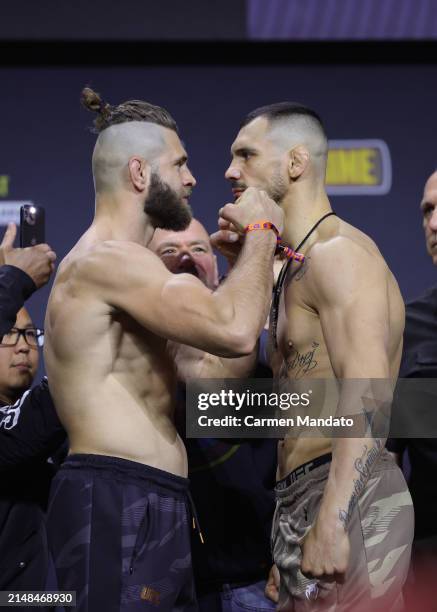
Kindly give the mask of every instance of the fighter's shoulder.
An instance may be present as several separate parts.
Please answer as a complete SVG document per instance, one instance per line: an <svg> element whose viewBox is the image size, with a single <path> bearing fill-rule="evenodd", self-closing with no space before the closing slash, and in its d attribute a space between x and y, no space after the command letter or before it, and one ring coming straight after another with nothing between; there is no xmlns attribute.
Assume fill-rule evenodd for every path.
<svg viewBox="0 0 437 612"><path fill-rule="evenodd" d="M356 228L343 222L340 231L327 236L312 246L310 255L312 266L315 272L326 273L327 268L334 272L359 269L369 266L376 270L385 270L386 266L385 262L377 246L371 238Z"/></svg>
<svg viewBox="0 0 437 612"><path fill-rule="evenodd" d="M156 257L151 250L144 246L135 242L118 240L106 240L96 244L95 246L86 253L86 258L96 258L96 260L105 260L106 258L131 257Z"/></svg>
<svg viewBox="0 0 437 612"><path fill-rule="evenodd" d="M369 239L365 239L361 236L347 234L345 235L338 235L315 245L312 250L310 263L311 271L311 279L315 295L321 297L325 296L329 300L345 300L364 292L368 294L375 288L381 286L386 283L388 269L382 256L374 243Z"/></svg>
<svg viewBox="0 0 437 612"><path fill-rule="evenodd" d="M159 258L148 248L140 244L128 241L108 240L99 243L94 248L84 255L82 263L83 267L94 267L104 269L109 269L124 267L127 263L133 266L136 262L143 263L160 263Z"/></svg>
<svg viewBox="0 0 437 612"><path fill-rule="evenodd" d="M88 280L98 284L111 284L113 279L117 279L117 284L123 283L123 278L128 282L132 275L139 271L144 274L147 269L149 274L157 267L164 267L159 259L150 249L136 243L127 241L107 240L95 245L74 262L77 276L84 280Z"/></svg>

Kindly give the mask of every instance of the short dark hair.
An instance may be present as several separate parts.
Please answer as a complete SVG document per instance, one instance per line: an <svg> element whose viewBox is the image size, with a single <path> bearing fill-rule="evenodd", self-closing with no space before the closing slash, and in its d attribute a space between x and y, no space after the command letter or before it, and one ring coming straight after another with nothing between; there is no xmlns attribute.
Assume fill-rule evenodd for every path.
<svg viewBox="0 0 437 612"><path fill-rule="evenodd" d="M324 136L326 137L326 134L324 126L320 117L314 110L302 104L294 102L280 102L260 107L252 111L246 116L241 125L241 128L248 124L258 117L264 116L271 122L278 120L291 118L297 115L309 117L316 121Z"/></svg>
<svg viewBox="0 0 437 612"><path fill-rule="evenodd" d="M103 100L100 95L89 87L85 87L82 91L81 98L81 102L86 109L99 114L94 121L94 127L92 131L98 134L110 126L133 121L137 121L153 123L170 129L178 133L178 128L175 121L167 110L161 107L153 105L147 102L138 100L130 100L122 103L116 106L113 106Z"/></svg>

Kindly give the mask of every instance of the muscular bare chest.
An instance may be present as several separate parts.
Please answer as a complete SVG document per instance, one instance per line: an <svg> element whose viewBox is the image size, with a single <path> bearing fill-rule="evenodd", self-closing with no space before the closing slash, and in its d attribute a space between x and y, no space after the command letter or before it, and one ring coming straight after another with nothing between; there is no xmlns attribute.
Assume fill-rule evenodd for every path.
<svg viewBox="0 0 437 612"><path fill-rule="evenodd" d="M275 376L294 379L331 377L333 373L326 347L322 329L316 307L311 302L310 296L311 270L310 260L304 269L290 268L282 289L278 306L276 332L276 344L273 337L271 324L270 331L270 353L272 366Z"/></svg>
<svg viewBox="0 0 437 612"><path fill-rule="evenodd" d="M129 379L130 385L135 387L136 391L140 394L155 386L166 388L171 387L175 377L175 371L173 362L168 353L166 340L158 337L146 330L125 314L117 314L112 317L110 332L113 344L113 375Z"/></svg>

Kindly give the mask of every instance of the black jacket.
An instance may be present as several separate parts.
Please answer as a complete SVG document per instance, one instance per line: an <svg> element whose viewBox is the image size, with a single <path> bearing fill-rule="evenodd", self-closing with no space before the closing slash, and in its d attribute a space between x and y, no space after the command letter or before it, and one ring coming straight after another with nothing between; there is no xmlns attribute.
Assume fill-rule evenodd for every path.
<svg viewBox="0 0 437 612"><path fill-rule="evenodd" d="M402 454L407 448L410 465L409 486L413 500L415 513L415 538L419 539L437 536L437 524L435 519L437 511L437 487L435 483L435 476L437 468L437 417L435 413L436 401L429 384L426 380L409 392L408 381L403 383L400 406L395 405L393 410L399 412L403 421L411 426L411 432L417 425L422 435L425 428L423 418L426 413L428 437L408 437L388 440L387 449ZM406 321L402 359L399 376L406 379L424 379L437 378L437 287L431 287L420 297L406 305ZM409 430L407 426L402 426L402 432ZM423 412L425 405L428 409ZM394 417L398 416L395 412Z"/></svg>
<svg viewBox="0 0 437 612"><path fill-rule="evenodd" d="M44 590L46 580L48 560L47 540L44 519L50 482L55 470L53 465L47 462L47 458L58 449L65 439L65 433L57 416L49 391L46 378L39 385L28 391L12 406L0 406L0 590ZM12 266L1 266L0 271L0 338L15 324L17 312L36 288L31 278L19 269Z"/></svg>

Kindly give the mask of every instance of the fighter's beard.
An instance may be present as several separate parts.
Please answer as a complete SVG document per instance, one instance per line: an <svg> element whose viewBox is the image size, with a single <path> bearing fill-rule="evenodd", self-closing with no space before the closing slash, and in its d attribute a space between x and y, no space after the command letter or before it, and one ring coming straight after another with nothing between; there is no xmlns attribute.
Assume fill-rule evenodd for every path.
<svg viewBox="0 0 437 612"><path fill-rule="evenodd" d="M184 203L174 190L167 184L162 181L157 173L152 173L149 192L144 204L144 211L150 218L154 228L161 228L166 230L181 231L187 228L192 218L192 211L190 206Z"/></svg>

